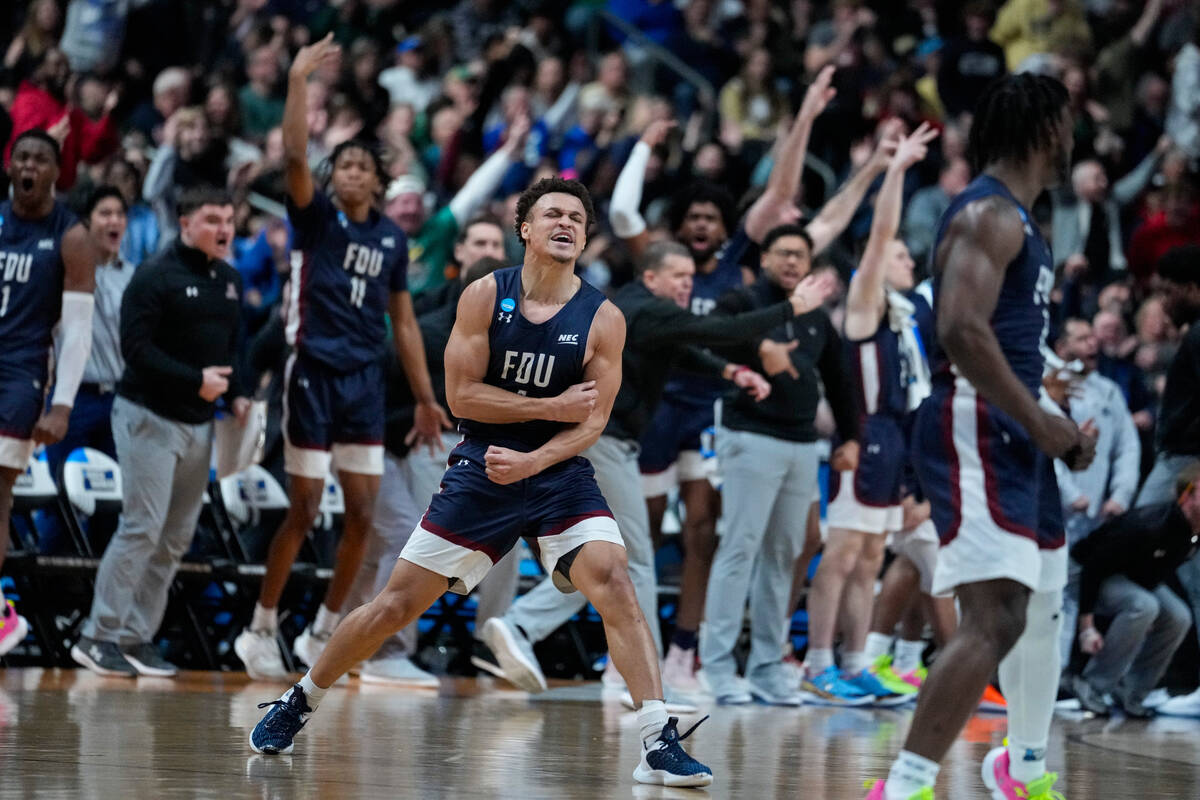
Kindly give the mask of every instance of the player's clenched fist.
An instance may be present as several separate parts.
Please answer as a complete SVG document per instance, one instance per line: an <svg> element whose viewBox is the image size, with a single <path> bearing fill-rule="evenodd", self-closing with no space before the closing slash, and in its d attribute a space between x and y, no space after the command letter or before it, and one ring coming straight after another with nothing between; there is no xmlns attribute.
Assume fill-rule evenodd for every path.
<svg viewBox="0 0 1200 800"><path fill-rule="evenodd" d="M485 467L487 476L492 482L502 485L511 484L529 477L533 475L539 471L534 458L532 454L490 445L485 455Z"/></svg>
<svg viewBox="0 0 1200 800"><path fill-rule="evenodd" d="M594 410L599 395L595 387L595 380L573 385L552 400L552 419L560 422L577 423L585 421Z"/></svg>

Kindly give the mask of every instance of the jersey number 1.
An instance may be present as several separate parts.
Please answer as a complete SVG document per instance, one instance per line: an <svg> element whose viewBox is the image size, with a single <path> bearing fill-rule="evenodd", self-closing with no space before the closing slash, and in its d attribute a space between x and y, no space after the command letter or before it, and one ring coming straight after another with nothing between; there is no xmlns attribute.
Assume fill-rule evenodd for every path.
<svg viewBox="0 0 1200 800"><path fill-rule="evenodd" d="M357 277L352 277L350 291L350 303L357 308L361 308L366 295L367 283L365 279Z"/></svg>

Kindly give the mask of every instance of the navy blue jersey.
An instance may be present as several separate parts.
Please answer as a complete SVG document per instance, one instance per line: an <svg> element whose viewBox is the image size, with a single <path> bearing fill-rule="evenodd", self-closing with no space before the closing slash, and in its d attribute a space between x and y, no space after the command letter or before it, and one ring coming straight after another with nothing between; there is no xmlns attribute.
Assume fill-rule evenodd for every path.
<svg viewBox="0 0 1200 800"><path fill-rule="evenodd" d="M335 371L351 372L381 357L387 333L387 312L390 293L406 289L407 243L403 230L372 208L365 223L354 223L318 189L309 205L301 210L288 200L288 214L295 234L292 258L292 292L287 325L288 342L303 356L314 358Z"/></svg>
<svg viewBox="0 0 1200 800"><path fill-rule="evenodd" d="M1049 333L1049 301L1054 282L1053 261L1050 249L1029 213L1001 182L985 173L974 180L955 198L942 218L934 246L935 253L952 219L966 204L992 196L1003 197L1015 206L1024 224L1025 239L1022 249L1007 267L999 296L990 323L1002 352L1012 370L1035 396L1039 393L1042 381L1046 340ZM931 366L935 375L944 378L951 373L951 364L941 348L935 344L932 353ZM936 312L940 291L941 273L935 275L933 293Z"/></svg>
<svg viewBox="0 0 1200 800"><path fill-rule="evenodd" d="M727 291L743 285L741 259L752 243L744 229L740 226L736 233L722 247L717 257L717 264L713 271L708 273L696 272L693 279L693 288L689 306L691 313L700 316L708 315L716 308L718 298ZM717 378L677 372L665 383L663 395L675 401L710 407L726 388L725 382Z"/></svg>
<svg viewBox="0 0 1200 800"><path fill-rule="evenodd" d="M909 370L902 355L898 335L890 326L885 312L873 336L860 340L844 339L844 346L854 391L857 412L862 415L884 414L900 420L907 412L907 389Z"/></svg>
<svg viewBox="0 0 1200 800"><path fill-rule="evenodd" d="M521 395L539 398L553 397L584 380L584 363L590 329L596 312L605 301L604 295L582 279L580 288L558 313L544 323L536 324L524 318L520 312L522 266L518 265L495 272L496 298L489 330L489 360L484 382ZM458 428L467 438L481 444L493 444L528 453L540 447L569 423L539 420L505 424L484 423L463 419Z"/></svg>
<svg viewBox="0 0 1200 800"><path fill-rule="evenodd" d="M52 330L60 318L65 269L61 252L62 235L76 222L75 216L61 202L55 202L49 216L36 220L21 219L13 211L11 201L5 200L0 205L0 340L3 344L5 363L24 366L41 381L46 380L52 341Z"/></svg>

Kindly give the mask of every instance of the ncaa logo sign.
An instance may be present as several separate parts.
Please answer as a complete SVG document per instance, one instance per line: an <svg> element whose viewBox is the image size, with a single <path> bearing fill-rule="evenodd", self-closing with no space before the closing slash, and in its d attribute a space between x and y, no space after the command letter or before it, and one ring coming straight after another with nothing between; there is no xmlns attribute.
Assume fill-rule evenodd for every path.
<svg viewBox="0 0 1200 800"><path fill-rule="evenodd" d="M515 300L511 298L505 298L500 301L499 306L501 310L498 316L498 320L507 323L512 321L512 313L515 309L516 305Z"/></svg>

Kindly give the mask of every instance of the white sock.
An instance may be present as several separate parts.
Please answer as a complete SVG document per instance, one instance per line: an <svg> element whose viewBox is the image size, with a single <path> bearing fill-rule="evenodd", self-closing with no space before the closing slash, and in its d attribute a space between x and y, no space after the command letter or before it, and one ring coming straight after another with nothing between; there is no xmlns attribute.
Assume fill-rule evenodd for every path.
<svg viewBox="0 0 1200 800"><path fill-rule="evenodd" d="M826 649L810 648L807 652L805 661L808 674L814 676L819 674L834 664L833 650L830 648Z"/></svg>
<svg viewBox="0 0 1200 800"><path fill-rule="evenodd" d="M322 603L317 612L315 619L312 624L312 630L314 634L318 634L323 636L327 636L333 632L340 621L341 617L340 613L331 611Z"/></svg>
<svg viewBox="0 0 1200 800"><path fill-rule="evenodd" d="M895 659L892 667L897 674L902 675L909 673L921 666L921 657L925 648L925 642L921 640L907 640L901 639L896 642L895 649Z"/></svg>
<svg viewBox="0 0 1200 800"><path fill-rule="evenodd" d="M317 707L323 698L327 690L316 685L311 678L311 671L302 677L298 684L305 694L306 700L310 708L315 711ZM283 696L286 700L290 695L292 690L288 690L290 691Z"/></svg>
<svg viewBox="0 0 1200 800"><path fill-rule="evenodd" d="M1047 738L1035 743L1022 742L1010 737L1007 747L1010 759L1009 773L1014 779L1027 784L1041 777L1046 773L1046 758Z"/></svg>
<svg viewBox="0 0 1200 800"><path fill-rule="evenodd" d="M1027 607L1025 628L1023 634L1001 663L999 671L1001 685L1007 704L1010 774L1016 780L1028 783L1041 777L1046 771L1045 756L1056 696L1060 662L1060 651L1058 643L1062 604L1061 591L1032 593Z"/></svg>
<svg viewBox="0 0 1200 800"><path fill-rule="evenodd" d="M641 739L645 748L649 748L659 737L668 719L667 713L664 701L660 699L654 700L645 700L637 712L637 719L640 729Z"/></svg>
<svg viewBox="0 0 1200 800"><path fill-rule="evenodd" d="M277 630L278 623L277 618L277 610L274 608L264 608L261 604L256 602L249 630L260 633L268 633L273 635Z"/></svg>
<svg viewBox="0 0 1200 800"><path fill-rule="evenodd" d="M874 632L870 632L867 637L864 651L869 662L873 663L879 656L886 654L890 651L894 637L885 634Z"/></svg>
<svg viewBox="0 0 1200 800"><path fill-rule="evenodd" d="M885 800L908 800L923 789L932 788L935 784L940 768L938 763L903 749L891 767L885 786Z"/></svg>

